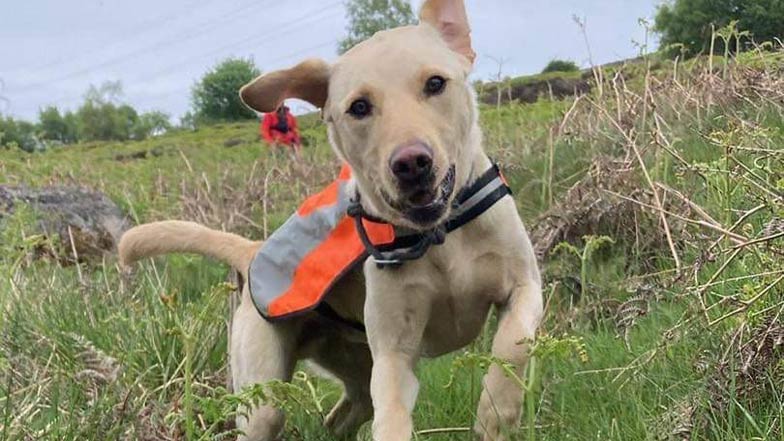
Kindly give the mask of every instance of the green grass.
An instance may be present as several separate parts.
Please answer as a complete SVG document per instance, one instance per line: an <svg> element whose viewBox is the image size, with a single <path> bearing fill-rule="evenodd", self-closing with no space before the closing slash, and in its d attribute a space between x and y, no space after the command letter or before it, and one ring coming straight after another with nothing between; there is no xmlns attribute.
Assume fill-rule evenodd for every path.
<svg viewBox="0 0 784 441"><path fill-rule="evenodd" d="M625 188L607 188L652 204L651 191L633 151L638 149L652 181L678 190L692 205L660 191L667 219L683 271L675 278L673 255L666 243L642 240L663 231L658 212L640 208L633 219L596 218L597 232L614 239L581 261L564 251L547 256L544 268L547 313L535 368L526 373L535 385L527 397L522 430L513 434L513 440L784 440L784 359L781 348L759 355L752 379L742 371L740 342L761 342L757 329L775 329L784 288L775 284L784 254L781 238L747 246L733 256L734 242L720 236L715 226L727 230L743 218L733 231L748 239L764 239L770 224L784 213L784 112L778 87L784 84L779 54L772 54L762 62L731 64L728 76L708 76L698 62L678 73L678 83L658 83L673 76L670 63L646 78L647 71L634 72L636 84L629 90L606 88L581 99L481 108L487 152L502 164L526 224L535 229L542 214L556 207L558 216L573 216L577 207L559 205L590 172L599 158L613 158L633 170ZM34 212L22 210L0 222L0 439L214 439L232 417L234 403L254 397L254 390L238 396L226 393L227 268L201 257L175 256L144 263L131 276L120 274L112 257L77 268L29 257L47 239L34 235ZM75 145L35 154L0 150L0 182L29 185L80 184L103 190L138 222L170 218L192 219L260 239L278 226L304 197L331 180L339 166L326 143L325 129L312 115L302 123L308 144L301 162L293 162L285 152L270 152L256 140L256 123L221 124L191 132L178 132L140 142ZM438 434L421 434L418 440L472 440L463 429L472 426L494 320L467 350L419 364L421 390L415 413L416 429L456 429ZM290 408L286 440L328 440L320 421L340 394L335 384L308 374L277 398ZM698 208L716 221L713 228L680 220L707 221ZM647 103L639 100L648 77L651 89ZM567 237L579 251L588 239ZM737 314L716 321L745 302ZM128 156L143 151L149 152L144 159Z"/></svg>

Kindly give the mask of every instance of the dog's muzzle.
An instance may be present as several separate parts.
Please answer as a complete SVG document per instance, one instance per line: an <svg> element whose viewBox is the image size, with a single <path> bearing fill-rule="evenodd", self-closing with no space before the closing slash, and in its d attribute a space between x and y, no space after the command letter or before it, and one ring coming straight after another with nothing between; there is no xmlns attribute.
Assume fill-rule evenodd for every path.
<svg viewBox="0 0 784 441"><path fill-rule="evenodd" d="M423 225L430 225L441 219L446 213L449 206L449 201L455 189L455 166L453 165L448 169L447 173L438 186L433 191L434 195L424 204L420 205L413 202L410 198L401 211L405 218L416 224Z"/></svg>
<svg viewBox="0 0 784 441"><path fill-rule="evenodd" d="M373 217L363 210L359 193L353 198L346 213L354 219L357 232L368 253L380 268L400 266L404 261L414 260L423 256L431 246L443 244L448 233L457 229L479 216L511 192L497 165L494 165L470 184L460 189L451 204L451 210L448 217L443 222L435 223L431 227L416 231L403 227L395 227L395 239L392 243L379 248L371 242L363 223L363 219L378 223L387 223L383 220ZM433 205L433 213L445 211L451 195L455 189L455 174L454 167L450 167L447 175L439 185L440 198L427 206Z"/></svg>

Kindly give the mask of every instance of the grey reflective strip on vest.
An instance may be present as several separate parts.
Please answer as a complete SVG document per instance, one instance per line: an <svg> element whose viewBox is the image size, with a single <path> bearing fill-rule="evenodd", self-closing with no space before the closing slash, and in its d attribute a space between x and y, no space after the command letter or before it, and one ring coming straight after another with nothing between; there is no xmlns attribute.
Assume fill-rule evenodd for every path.
<svg viewBox="0 0 784 441"><path fill-rule="evenodd" d="M252 299L259 312L265 317L269 317L268 306L276 299L288 291L293 281L295 271L303 259L325 240L345 216L350 200L346 187L349 181L338 181L338 195L336 204L316 209L307 216L300 216L297 212L292 216L266 240L251 263L249 271L249 287Z"/></svg>

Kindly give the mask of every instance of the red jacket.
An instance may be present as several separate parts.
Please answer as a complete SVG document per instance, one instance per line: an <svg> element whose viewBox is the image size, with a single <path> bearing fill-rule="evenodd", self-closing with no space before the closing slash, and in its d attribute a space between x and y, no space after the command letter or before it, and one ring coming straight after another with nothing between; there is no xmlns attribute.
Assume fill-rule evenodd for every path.
<svg viewBox="0 0 784 441"><path fill-rule="evenodd" d="M278 122L278 117L276 112L270 112L265 114L260 126L260 135L265 141L271 144L277 144L296 145L300 144L300 138L298 130L296 118L292 114L287 112L287 121L289 129L285 134L274 129Z"/></svg>

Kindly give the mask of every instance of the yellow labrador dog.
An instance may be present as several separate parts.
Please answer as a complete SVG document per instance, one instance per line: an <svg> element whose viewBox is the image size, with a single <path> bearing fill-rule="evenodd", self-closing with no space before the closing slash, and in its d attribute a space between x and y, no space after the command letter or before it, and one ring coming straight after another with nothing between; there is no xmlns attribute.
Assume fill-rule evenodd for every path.
<svg viewBox="0 0 784 441"><path fill-rule="evenodd" d="M514 364L520 374L526 362L527 343L534 338L543 310L538 268L531 244L511 197L503 197L476 218L447 235L443 244L430 247L424 255L394 268L380 268L370 259L332 288L325 301L338 316L365 324L366 334L319 314L310 313L274 323L265 320L256 310L246 285L232 323L230 359L235 390L274 379L289 380L297 360L308 358L334 374L344 384L344 394L324 423L336 435L350 436L371 416L374 441L402 441L412 439L412 415L419 387L414 368L420 357L434 357L465 347L480 333L492 306L498 310L499 322L492 346L493 355ZM308 60L292 68L263 75L243 88L240 96L249 107L261 112L273 111L285 98L300 98L321 108L335 153L352 168L351 182L366 212L389 223L416 231L427 230L451 217L455 195L442 182L453 179L455 188L464 188L493 166L483 150L475 95L468 80L474 58L465 8L461 0L427 0L420 11L420 24L381 32L346 53L331 65L319 60ZM143 257L177 251L202 253L227 262L248 278L248 266L261 243L187 222L169 221L140 226L127 232L120 244L121 261L129 263ZM519 422L523 391L495 365L485 375L474 428L480 440L504 440ZM281 435L284 417L278 409L262 405L237 421L247 440L274 440Z"/></svg>

